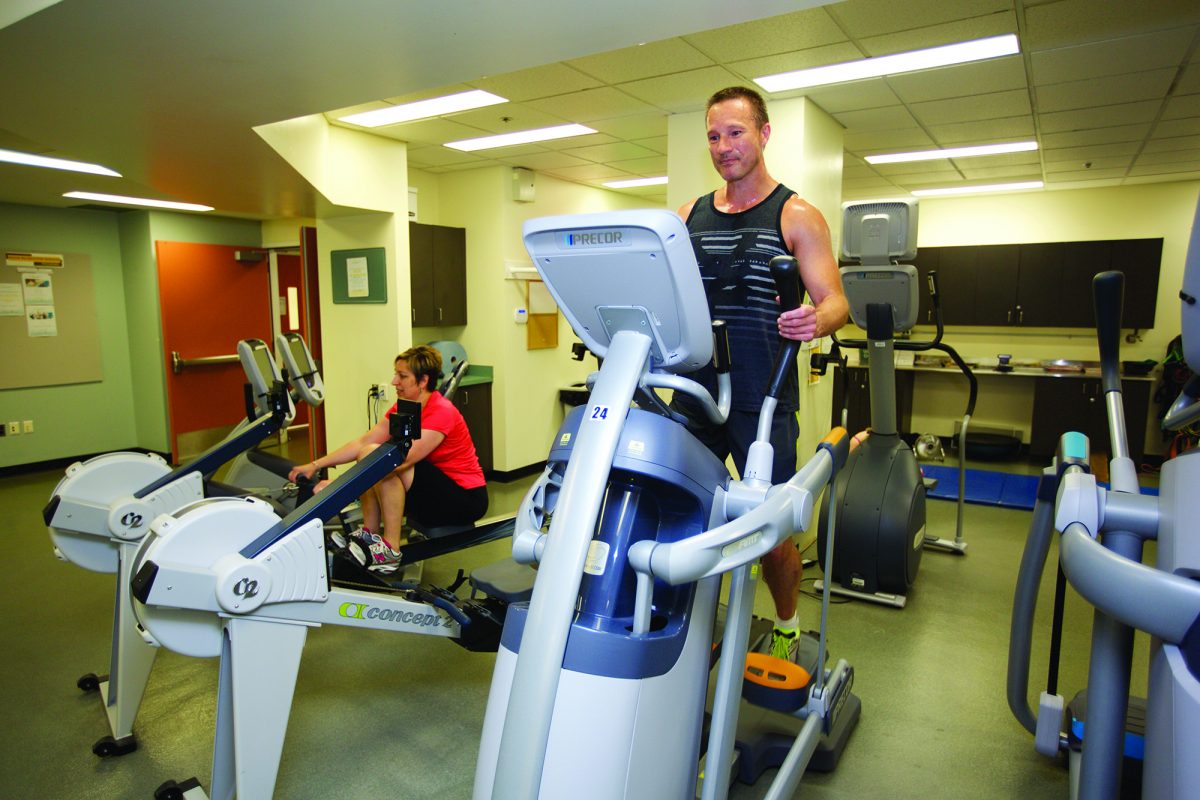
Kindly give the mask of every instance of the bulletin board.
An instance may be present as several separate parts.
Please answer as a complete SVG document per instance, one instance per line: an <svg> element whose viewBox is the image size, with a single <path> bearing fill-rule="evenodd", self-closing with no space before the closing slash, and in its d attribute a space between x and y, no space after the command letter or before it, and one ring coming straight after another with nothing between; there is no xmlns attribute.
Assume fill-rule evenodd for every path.
<svg viewBox="0 0 1200 800"><path fill-rule="evenodd" d="M387 303L386 258L385 247L331 251L332 295L333 303Z"/></svg>
<svg viewBox="0 0 1200 800"><path fill-rule="evenodd" d="M0 246L0 390L97 382L104 380L90 255L69 253L62 254L61 268L36 268L30 273L8 265L4 252L14 252L17 248ZM37 279L36 275L49 275L48 279Z"/></svg>

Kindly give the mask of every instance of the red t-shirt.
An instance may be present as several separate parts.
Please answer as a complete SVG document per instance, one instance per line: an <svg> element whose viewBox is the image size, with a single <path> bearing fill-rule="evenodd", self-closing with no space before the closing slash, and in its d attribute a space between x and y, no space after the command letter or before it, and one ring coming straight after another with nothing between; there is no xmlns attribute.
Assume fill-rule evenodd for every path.
<svg viewBox="0 0 1200 800"><path fill-rule="evenodd" d="M421 422L422 430L433 430L443 433L445 438L425 459L462 488L469 489L484 486L486 482L479 464L475 448L466 424L459 410L439 392L434 391L422 409ZM385 414L389 417L397 410L395 403Z"/></svg>

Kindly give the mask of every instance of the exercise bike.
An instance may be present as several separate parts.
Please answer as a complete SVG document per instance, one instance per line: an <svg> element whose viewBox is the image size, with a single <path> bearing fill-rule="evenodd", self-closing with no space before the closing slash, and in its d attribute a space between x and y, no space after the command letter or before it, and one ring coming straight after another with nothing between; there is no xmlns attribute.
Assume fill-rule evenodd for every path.
<svg viewBox="0 0 1200 800"><path fill-rule="evenodd" d="M1015 592L1008 671L1008 702L1017 720L1034 734L1038 752L1052 756L1068 751L1071 770L1071 795L1094 800L1115 800L1121 789L1131 705L1129 694L1134 628L1151 634L1150 667L1143 721L1141 796L1150 800L1175 800L1194 796L1200 781L1200 762L1192 756L1200 736L1200 552L1192 523L1198 513L1193 493L1200 482L1200 454L1193 449L1163 463L1158 498L1140 495L1136 467L1128 455L1119 366L1119 347L1123 277L1118 271L1097 274L1094 283L1098 343L1113 457L1109 465L1112 489L1102 489L1088 470L1089 444L1081 433L1064 433L1053 465L1044 472ZM1095 607L1084 720L1052 688L1042 694L1035 714L1027 697L1031 626L1048 545L1054 530L1061 531L1059 565L1070 584ZM1183 341L1187 363L1200 366L1200 210L1198 206L1180 293ZM1200 420L1200 380L1192 379L1163 419L1164 429L1175 430ZM1143 542L1157 539L1157 564L1142 565Z"/></svg>
<svg viewBox="0 0 1200 800"><path fill-rule="evenodd" d="M943 325L935 272L927 275L937 330L931 341L895 340L894 334L910 330L916 323L919 308L916 268L896 262L916 255L917 201L850 202L843 205L843 258L859 260L859 265L840 268L853 322L867 331L867 339L843 339L832 333L834 348L858 349L869 355L871 418L871 435L854 451L837 480L836 491L822 502L837 502L839 557L833 566L820 562L826 578L815 582L819 591L830 580L834 593L903 609L917 573L925 547L964 556L968 549L963 532L965 481L965 442L978 391L976 377L954 349L942 341ZM894 351L939 351L947 354L968 380L969 395L959 434L958 504L955 539L951 540L928 534L926 520L926 488L913 450L900 436L897 426ZM817 536L818 554L828 532L823 514ZM819 373L830 358L814 356Z"/></svg>
<svg viewBox="0 0 1200 800"><path fill-rule="evenodd" d="M546 469L520 504L512 557L539 566L530 603L509 609L494 673L477 764L474 797L481 798L684 798L696 792L716 612L722 574L730 573L730 587L704 762L703 798L723 797L729 792L742 685L780 700L779 707L803 720L767 796L790 797L822 739L840 753L862 707L851 691L854 670L843 658L825 669L828 591L823 598L819 664L811 678L794 665L762 654L746 655L759 557L809 524L815 501L844 459L850 443L844 429L835 429L790 481L772 487L769 430L779 385L794 363L798 342L782 348L742 481L731 481L723 464L696 440L653 391L662 387L689 394L718 423L729 409L728 355L717 334L718 399L682 374L708 363L714 351L706 304L687 231L679 217L661 210L531 219L524 227L525 244L542 278L575 332L601 362L586 403L570 412L554 440ZM780 257L772 262L784 308L800 303L795 259Z"/></svg>

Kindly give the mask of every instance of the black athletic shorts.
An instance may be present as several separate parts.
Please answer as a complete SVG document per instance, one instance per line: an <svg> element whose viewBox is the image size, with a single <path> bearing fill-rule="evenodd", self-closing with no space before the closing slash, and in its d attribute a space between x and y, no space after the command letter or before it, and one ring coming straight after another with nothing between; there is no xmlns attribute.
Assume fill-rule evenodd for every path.
<svg viewBox="0 0 1200 800"><path fill-rule="evenodd" d="M488 496L486 486L464 489L425 459L415 464L413 470L413 483L407 494L405 511L407 516L427 527L438 527L446 525L469 524L483 517L488 507Z"/></svg>

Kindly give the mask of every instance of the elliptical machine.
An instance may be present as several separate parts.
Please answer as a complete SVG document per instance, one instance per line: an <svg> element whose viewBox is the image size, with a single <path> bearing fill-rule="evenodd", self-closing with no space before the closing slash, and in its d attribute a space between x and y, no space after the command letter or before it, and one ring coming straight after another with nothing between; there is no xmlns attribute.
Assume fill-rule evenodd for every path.
<svg viewBox="0 0 1200 800"><path fill-rule="evenodd" d="M533 261L575 332L602 363L586 403L570 412L555 440L545 471L521 503L513 546L515 560L540 563L529 608L510 608L498 654L476 770L475 798L674 798L695 796L715 616L722 573L730 572L730 591L705 758L703 798L727 795L743 680L765 687L790 687L782 707L804 720L767 796L791 797L823 734L844 744L861 708L851 689L854 671L843 658L830 669L823 668L828 591L823 600L817 673L810 682L797 666L764 656L747 665L746 653L759 557L810 523L816 496L834 475L850 444L843 428L834 431L788 483L771 486L770 423L782 378L794 365L796 348L785 347L777 364L742 481L732 482L723 464L695 439L651 390L664 387L693 396L715 422L723 421L729 406L727 359L718 341L719 399L683 375L709 361L712 342L702 288L686 228L678 217L662 210L542 218L526 222L523 236ZM773 259L782 305L791 308L800 302L794 258Z"/></svg>
<svg viewBox="0 0 1200 800"><path fill-rule="evenodd" d="M1008 675L1008 704L1019 722L1035 734L1038 752L1053 756L1066 749L1070 755L1072 795L1093 800L1116 800L1120 789L1130 684L1134 628L1151 634L1150 665L1145 710L1142 797L1148 800L1179 800L1195 796L1200 780L1200 761L1195 756L1195 743L1200 740L1200 541L1193 526L1198 512L1195 490L1200 484L1200 451L1190 450L1162 464L1159 497L1140 495L1136 468L1128 455L1119 366L1123 274L1106 271L1094 279L1097 334L1113 456L1109 465L1112 489L1104 490L1088 470L1088 439L1078 432L1063 434L1054 464L1044 472L1014 596ZM1031 630L1041 573L1053 531L1060 531L1060 564L1070 584L1096 609L1091 639L1085 725L1073 715L1064 716L1063 698L1052 692L1042 693L1036 715L1029 706L1027 691ZM1186 361L1195 368L1200 362L1200 205L1192 231L1181 292L1181 325ZM1163 420L1163 429L1176 430L1200 420L1200 378L1192 377ZM1144 540L1157 539L1157 561L1153 567L1141 563Z"/></svg>
<svg viewBox="0 0 1200 800"><path fill-rule="evenodd" d="M906 605L908 592L915 580L925 546L963 555L968 548L963 536L963 509L965 482L965 441L977 394L977 379L955 350L942 342L943 328L935 272L928 276L937 329L932 341L894 340L894 335L915 326L919 309L916 268L896 262L916 256L917 201L850 202L843 205L843 258L860 260L860 266L842 267L841 274L853 321L868 332L866 340L832 338L835 347L859 349L869 354L871 417L871 435L851 455L837 482L834 500L838 506L839 558L832 566L820 563L836 594L902 608ZM954 541L929 535L926 528L925 485L913 449L900 436L897 427L894 350L914 351L938 350L947 354L969 380L969 398L961 426L957 527ZM828 533L823 513L818 531L818 553ZM820 590L825 580L815 583Z"/></svg>

